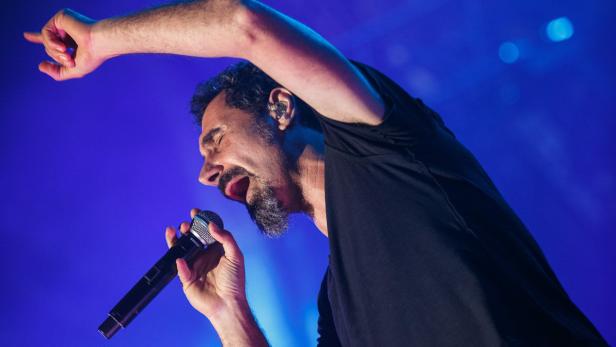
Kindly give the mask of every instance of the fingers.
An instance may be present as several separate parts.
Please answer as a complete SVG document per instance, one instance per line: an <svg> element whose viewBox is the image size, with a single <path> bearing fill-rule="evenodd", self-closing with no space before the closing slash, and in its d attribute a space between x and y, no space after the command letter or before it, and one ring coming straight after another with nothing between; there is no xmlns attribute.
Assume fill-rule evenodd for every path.
<svg viewBox="0 0 616 347"><path fill-rule="evenodd" d="M183 287L185 289L192 283L193 279L193 273L187 263L183 258L179 258L175 260L178 273L178 276ZM165 237L167 245L170 248L174 246L177 241L176 229L170 226L165 229Z"/></svg>
<svg viewBox="0 0 616 347"><path fill-rule="evenodd" d="M45 45L54 50L60 52L65 52L67 48L66 46L59 36L55 28L50 28L46 26L41 32L41 36Z"/></svg>
<svg viewBox="0 0 616 347"><path fill-rule="evenodd" d="M45 51L49 57L53 59L56 63L70 68L75 66L75 64L70 54L65 52L61 52L51 49L49 49L46 45L45 50Z"/></svg>
<svg viewBox="0 0 616 347"><path fill-rule="evenodd" d="M185 290L193 281L193 273L184 259L180 258L179 258L177 259L176 260L176 265L178 273L178 276L183 287Z"/></svg>
<svg viewBox="0 0 616 347"><path fill-rule="evenodd" d="M30 42L45 45L45 51L49 57L53 59L56 62L44 61L39 64L39 70L53 78L55 80L59 81L75 77L78 77L70 72L65 68L72 68L76 66L73 58L70 53L65 50L60 51L47 45L41 33L25 32L23 34L25 39Z"/></svg>
<svg viewBox="0 0 616 347"><path fill-rule="evenodd" d="M190 223L188 222L182 222L180 225L179 229L182 234L186 234L189 231L190 227Z"/></svg>
<svg viewBox="0 0 616 347"><path fill-rule="evenodd" d="M210 233L215 240L222 244L225 253L225 257L232 261L237 262L243 261L243 255L240 250L234 238L231 233L218 227L215 223L211 222L208 224Z"/></svg>
<svg viewBox="0 0 616 347"><path fill-rule="evenodd" d="M196 208L192 208L194 209L191 209L190 214L192 220L200 211L200 209Z"/></svg>
<svg viewBox="0 0 616 347"><path fill-rule="evenodd" d="M177 233L175 228L171 226L167 226L165 230L165 237L167 245L170 248L174 246L177 241ZM179 227L179 229L182 234L186 234L189 231L190 227L190 223L188 222L182 222Z"/></svg>
<svg viewBox="0 0 616 347"><path fill-rule="evenodd" d="M44 73L51 77L55 80L57 81L61 80L62 72L62 66L54 62L48 61L44 61L39 64L39 70Z"/></svg>
<svg viewBox="0 0 616 347"><path fill-rule="evenodd" d="M48 61L44 61L39 64L39 70L44 73L48 75L52 78L57 81L61 81L73 78L80 77L74 70L67 67L59 64L55 62Z"/></svg>
<svg viewBox="0 0 616 347"><path fill-rule="evenodd" d="M167 245L170 249L177 241L177 233L175 228L169 225L165 230L165 237ZM186 234L190 229L190 222L182 222L179 227L179 229L182 234ZM200 210L194 207L190 212L191 218L194 218ZM47 69L47 66L43 67ZM53 64L48 62L46 63ZM42 70L40 71L47 72Z"/></svg>
<svg viewBox="0 0 616 347"><path fill-rule="evenodd" d="M49 24L42 30L41 35L45 48L46 53L55 61L59 64L69 67L73 67L75 64L71 55L67 51L67 47L60 36L59 37L58 29L54 27L50 27Z"/></svg>
<svg viewBox="0 0 616 347"><path fill-rule="evenodd" d="M168 226L165 230L165 237L167 245L170 248L174 246L177 241L176 231L174 227Z"/></svg>
<svg viewBox="0 0 616 347"><path fill-rule="evenodd" d="M42 44L45 46L45 50L48 56L52 58L56 63L69 67L73 67L75 64L73 59L71 55L66 51L66 47L59 40L52 38L46 40L45 36L41 33L31 32L24 32L23 35L26 40L33 43Z"/></svg>
<svg viewBox="0 0 616 347"><path fill-rule="evenodd" d="M42 44L43 42L42 34L37 32L24 32L23 35L26 40L33 43Z"/></svg>

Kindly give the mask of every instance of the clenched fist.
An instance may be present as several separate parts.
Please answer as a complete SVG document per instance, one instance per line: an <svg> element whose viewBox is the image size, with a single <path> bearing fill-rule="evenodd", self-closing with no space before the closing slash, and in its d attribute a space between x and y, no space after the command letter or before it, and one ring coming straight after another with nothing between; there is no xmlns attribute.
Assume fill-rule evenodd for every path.
<svg viewBox="0 0 616 347"><path fill-rule="evenodd" d="M92 28L96 21L69 9L64 9L55 14L44 26L40 32L27 32L23 35L28 41L43 45L47 54L54 61L44 61L39 64L39 70L58 81L82 77L91 72L104 62L105 58L97 56L92 46Z"/></svg>

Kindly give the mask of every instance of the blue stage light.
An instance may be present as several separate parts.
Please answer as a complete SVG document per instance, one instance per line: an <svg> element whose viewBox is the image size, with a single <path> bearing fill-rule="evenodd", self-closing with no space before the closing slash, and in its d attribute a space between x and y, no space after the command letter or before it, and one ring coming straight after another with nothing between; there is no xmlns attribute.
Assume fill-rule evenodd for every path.
<svg viewBox="0 0 616 347"><path fill-rule="evenodd" d="M519 59L520 53L518 46L512 42L508 41L502 43L499 48L499 56L502 61L508 64L512 64Z"/></svg>
<svg viewBox="0 0 616 347"><path fill-rule="evenodd" d="M566 17L559 17L549 22L546 27L546 33L549 39L555 42L563 41L571 38L574 32L573 26L570 20Z"/></svg>

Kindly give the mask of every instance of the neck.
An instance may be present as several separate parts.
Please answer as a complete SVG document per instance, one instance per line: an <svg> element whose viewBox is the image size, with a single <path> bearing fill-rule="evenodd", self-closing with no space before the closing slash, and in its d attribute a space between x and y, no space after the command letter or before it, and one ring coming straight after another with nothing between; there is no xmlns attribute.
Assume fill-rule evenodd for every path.
<svg viewBox="0 0 616 347"><path fill-rule="evenodd" d="M295 142L295 148L299 149L296 159L296 170L293 174L293 179L300 189L303 200L301 211L309 216L323 235L328 236L326 217L324 179L324 147L322 134L312 130L307 130L301 137L301 141Z"/></svg>
<svg viewBox="0 0 616 347"><path fill-rule="evenodd" d="M309 215L319 230L327 237L328 234L326 218L324 180L324 162L322 153L316 152L313 147L307 146L300 156L298 161L299 181L306 207L303 212Z"/></svg>

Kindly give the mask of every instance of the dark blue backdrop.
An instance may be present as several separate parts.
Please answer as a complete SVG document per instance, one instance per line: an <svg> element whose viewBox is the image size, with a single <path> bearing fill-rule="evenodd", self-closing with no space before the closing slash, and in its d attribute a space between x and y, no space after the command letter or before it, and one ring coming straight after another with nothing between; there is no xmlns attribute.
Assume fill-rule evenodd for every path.
<svg viewBox="0 0 616 347"><path fill-rule="evenodd" d="M215 345L219 342L208 321L189 307L176 280L127 328L107 343L96 331L106 312L164 251L163 228L186 219L191 206L217 210L246 253L248 294L255 314L273 346L313 346L316 336L316 296L327 257L327 240L303 217L296 218L288 235L276 241L260 237L241 206L224 200L216 190L200 186L196 178L201 163L196 144L198 132L188 113L188 103L195 84L225 67L231 60L204 60L172 56L129 56L112 60L86 79L58 83L39 73L36 66L44 56L42 49L22 40L21 31L39 29L54 12L65 6L98 18L130 12L155 4L144 0L116 1L37 0L5 5L2 11L2 65L0 117L1 261L4 273L0 290L0 344L4 346L136 346ZM513 1L440 0L420 1L381 0L310 2L276 0L268 3L316 29L350 57L379 68L440 113L459 138L476 154L505 196L534 234L570 295L611 343L616 343L615 318L616 264L614 226L616 219L614 163L615 88L614 39L615 2L611 0L539 2L533 0Z"/></svg>

